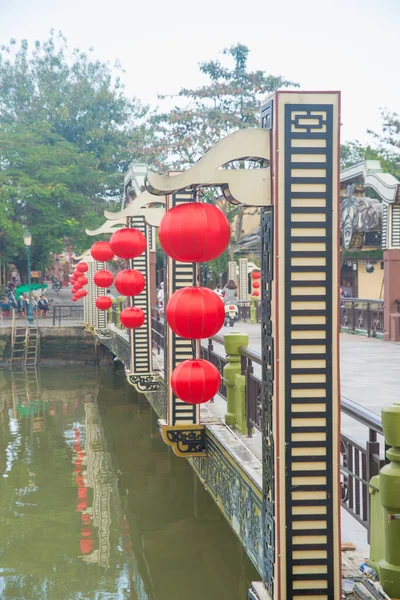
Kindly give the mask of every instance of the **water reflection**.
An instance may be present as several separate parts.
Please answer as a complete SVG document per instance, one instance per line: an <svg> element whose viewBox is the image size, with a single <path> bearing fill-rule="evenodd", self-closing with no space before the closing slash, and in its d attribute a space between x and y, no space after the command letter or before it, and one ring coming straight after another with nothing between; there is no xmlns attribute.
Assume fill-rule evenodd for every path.
<svg viewBox="0 0 400 600"><path fill-rule="evenodd" d="M198 482L186 461L174 457L160 439L155 418L146 400L135 395L131 387L125 386L123 378L89 369L65 368L61 370L43 369L39 373L15 374L0 371L0 597L6 599L36 600L95 599L180 600L184 598L218 600L225 598L244 600L250 579L258 578L244 553L210 498Z"/></svg>

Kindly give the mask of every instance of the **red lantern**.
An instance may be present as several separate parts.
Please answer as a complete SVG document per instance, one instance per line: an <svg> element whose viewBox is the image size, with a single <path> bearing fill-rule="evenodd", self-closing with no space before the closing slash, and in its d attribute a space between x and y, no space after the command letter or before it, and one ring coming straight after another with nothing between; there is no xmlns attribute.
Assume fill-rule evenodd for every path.
<svg viewBox="0 0 400 600"><path fill-rule="evenodd" d="M260 279L261 277L261 272L259 271L253 271L251 275L253 279Z"/></svg>
<svg viewBox="0 0 400 600"><path fill-rule="evenodd" d="M73 294L72 301L75 302L78 300L78 299L75 294L74 296Z"/></svg>
<svg viewBox="0 0 400 600"><path fill-rule="evenodd" d="M94 243L91 248L91 256L96 260L101 262L105 262L110 260L114 257L114 253L111 248L109 242L104 241L100 241Z"/></svg>
<svg viewBox="0 0 400 600"><path fill-rule="evenodd" d="M215 396L220 388L221 378L219 371L214 365L207 361L202 359L195 359L191 360L187 360L179 364L174 370L171 376L171 387L176 396L185 402L192 404L201 404L206 402Z"/></svg>
<svg viewBox="0 0 400 600"><path fill-rule="evenodd" d="M88 271L88 267L87 263L83 262L81 263L79 263L76 268L79 273L84 273Z"/></svg>
<svg viewBox="0 0 400 600"><path fill-rule="evenodd" d="M100 310L108 310L112 305L112 300L110 297L106 296L99 296L96 300L96 307Z"/></svg>
<svg viewBox="0 0 400 600"><path fill-rule="evenodd" d="M78 284L74 284L74 286L72 288L72 292L75 293L80 289L81 289L81 286Z"/></svg>
<svg viewBox="0 0 400 600"><path fill-rule="evenodd" d="M111 272L107 270L100 270L95 273L94 278L94 283L96 286L104 288L108 287L112 284L113 280L113 276Z"/></svg>
<svg viewBox="0 0 400 600"><path fill-rule="evenodd" d="M80 276L77 281L80 286L82 286L87 285L88 281L88 279L84 276Z"/></svg>
<svg viewBox="0 0 400 600"><path fill-rule="evenodd" d="M123 228L114 232L110 240L110 245L114 254L123 259L132 259L141 255L146 248L146 239L142 233L142 232L136 229L127 228Z"/></svg>
<svg viewBox="0 0 400 600"><path fill-rule="evenodd" d="M196 202L180 205L168 210L162 220L159 229L159 239L162 247L170 257L181 262L209 262L222 254L228 245L230 237L230 226L223 212L213 205Z"/></svg>
<svg viewBox="0 0 400 600"><path fill-rule="evenodd" d="M252 292L252 295L256 297L260 296L259 295L259 292L256 290Z"/></svg>
<svg viewBox="0 0 400 600"><path fill-rule="evenodd" d="M88 293L87 290L80 290L78 293L78 297L81 298L85 297Z"/></svg>
<svg viewBox="0 0 400 600"><path fill-rule="evenodd" d="M172 330L181 337L191 339L201 339L210 337L214 335L220 330L224 323L225 313L224 305L219 296L213 291L207 288L201 287L186 287L174 293L169 300L166 310L166 314L167 320Z"/></svg>
<svg viewBox="0 0 400 600"><path fill-rule="evenodd" d="M117 275L115 281L115 285L117 290L121 295L128 296L135 296L140 294L144 290L145 284L145 279L141 272L133 269L129 269L121 271Z"/></svg>
<svg viewBox="0 0 400 600"><path fill-rule="evenodd" d="M260 283L257 281L256 280L253 284L253 288L257 289L260 288Z"/></svg>
<svg viewBox="0 0 400 600"><path fill-rule="evenodd" d="M143 325L145 318L144 312L140 308L136 307L128 307L123 310L120 315L120 320L123 325L128 329L135 329L140 327Z"/></svg>

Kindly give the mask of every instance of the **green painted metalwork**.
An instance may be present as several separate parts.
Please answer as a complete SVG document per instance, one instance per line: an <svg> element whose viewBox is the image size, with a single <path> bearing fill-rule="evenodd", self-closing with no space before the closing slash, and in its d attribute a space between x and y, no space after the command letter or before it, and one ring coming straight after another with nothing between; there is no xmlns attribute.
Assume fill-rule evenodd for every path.
<svg viewBox="0 0 400 600"><path fill-rule="evenodd" d="M241 375L241 358L239 352L239 346L247 347L248 343L248 336L249 335L237 332L234 332L224 335L224 345L227 355L228 362L223 371L224 382L227 390L227 411L225 417L226 424L232 426L236 424L236 415L242 413L241 409L236 410L235 376L237 375ZM243 398L244 402L244 391L239 397ZM244 420L244 427L245 425L245 418Z"/></svg>

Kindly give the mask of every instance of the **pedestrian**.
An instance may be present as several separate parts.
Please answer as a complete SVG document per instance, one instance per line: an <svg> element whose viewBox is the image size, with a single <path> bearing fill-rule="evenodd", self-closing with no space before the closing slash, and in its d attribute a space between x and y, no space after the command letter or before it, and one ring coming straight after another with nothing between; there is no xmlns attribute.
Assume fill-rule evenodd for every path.
<svg viewBox="0 0 400 600"><path fill-rule="evenodd" d="M106 294L106 296L112 299L113 301L115 298L116 297L112 294L110 289L107 289Z"/></svg>
<svg viewBox="0 0 400 600"><path fill-rule="evenodd" d="M230 302L236 302L237 300L237 287L236 283L232 280L229 280L228 282L223 289L224 295L224 303L226 304Z"/></svg>
<svg viewBox="0 0 400 600"><path fill-rule="evenodd" d="M20 294L20 295L18 299L18 311L22 317L25 317L26 313L25 299L23 294Z"/></svg>
<svg viewBox="0 0 400 600"><path fill-rule="evenodd" d="M46 316L48 311L49 311L49 305L47 300L44 295L41 295L41 296L38 302L38 307L40 311L40 316Z"/></svg>
<svg viewBox="0 0 400 600"><path fill-rule="evenodd" d="M223 296L223 291L220 285L218 284L215 289L215 294L216 292L218 296L222 298Z"/></svg>

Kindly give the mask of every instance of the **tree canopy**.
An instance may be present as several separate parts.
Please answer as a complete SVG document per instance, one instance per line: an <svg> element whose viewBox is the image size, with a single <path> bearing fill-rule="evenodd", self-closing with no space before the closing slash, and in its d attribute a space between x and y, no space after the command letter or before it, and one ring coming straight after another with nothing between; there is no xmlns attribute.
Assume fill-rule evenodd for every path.
<svg viewBox="0 0 400 600"><path fill-rule="evenodd" d="M22 229L27 226L32 233L33 267L40 267L48 261L49 252L61 251L67 240L71 240L78 252L87 246L85 227L93 228L101 224L104 207L122 196L123 174L133 158L127 147L141 133L138 124L148 111L137 99L127 99L120 81L109 66L77 50L69 52L65 38L52 32L49 39L43 44L37 41L32 49L24 39L17 48L15 40L0 48L0 251L2 255L17 262L23 255Z"/></svg>

